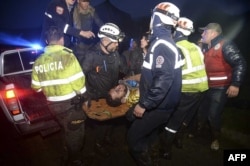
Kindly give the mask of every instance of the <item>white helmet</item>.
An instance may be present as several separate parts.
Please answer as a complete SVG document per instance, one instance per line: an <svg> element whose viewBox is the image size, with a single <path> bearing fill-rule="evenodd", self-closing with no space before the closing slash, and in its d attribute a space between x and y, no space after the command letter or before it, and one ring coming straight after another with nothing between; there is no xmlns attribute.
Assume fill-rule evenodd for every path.
<svg viewBox="0 0 250 166"><path fill-rule="evenodd" d="M120 42L124 39L125 35L123 32L121 32L120 28L116 25L112 23L107 23L100 27L98 34L98 37L101 38L105 37L109 38L112 42Z"/></svg>
<svg viewBox="0 0 250 166"><path fill-rule="evenodd" d="M182 18L179 18L178 23L178 28L177 26L176 30L182 32L185 36L189 36L192 32L194 32L193 22L189 19L184 17L180 17Z"/></svg>
<svg viewBox="0 0 250 166"><path fill-rule="evenodd" d="M178 20L180 15L180 11L179 8L172 3L168 2L162 2L155 6L155 8L153 10L153 14L151 19L150 28L154 27L153 26L154 18L156 16L158 16L163 24L176 26Z"/></svg>

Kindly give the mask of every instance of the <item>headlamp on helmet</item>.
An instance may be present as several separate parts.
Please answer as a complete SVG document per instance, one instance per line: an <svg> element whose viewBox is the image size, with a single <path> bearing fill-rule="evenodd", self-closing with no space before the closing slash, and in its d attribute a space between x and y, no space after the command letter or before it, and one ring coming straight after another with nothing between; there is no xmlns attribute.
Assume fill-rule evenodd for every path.
<svg viewBox="0 0 250 166"><path fill-rule="evenodd" d="M121 32L120 28L116 25L112 23L107 23L100 27L98 34L98 37L101 38L105 37L109 38L112 42L122 42L125 36L124 32Z"/></svg>

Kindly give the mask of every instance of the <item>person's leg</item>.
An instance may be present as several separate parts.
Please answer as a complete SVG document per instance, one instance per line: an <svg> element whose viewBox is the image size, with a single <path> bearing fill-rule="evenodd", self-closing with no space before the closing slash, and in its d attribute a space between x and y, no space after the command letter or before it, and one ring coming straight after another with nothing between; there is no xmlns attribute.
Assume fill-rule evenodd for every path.
<svg viewBox="0 0 250 166"><path fill-rule="evenodd" d="M106 140L107 133L111 132L112 128L112 127L109 123L103 122L95 122L95 130L96 138L95 145L94 149L95 147L95 152L96 152L102 156L107 157L111 154L110 153L108 149L107 148L106 143L105 139Z"/></svg>
<svg viewBox="0 0 250 166"><path fill-rule="evenodd" d="M151 135L153 131L158 129L160 125L165 124L169 117L169 115L167 111L161 111L153 110L155 111L146 112L141 119L137 118L139 119L134 120L130 127L128 131L127 137L129 150L132 156L135 160L138 165L151 165L152 163L149 153L148 145L151 143L152 139L149 135Z"/></svg>
<svg viewBox="0 0 250 166"><path fill-rule="evenodd" d="M197 112L197 128L196 135L198 136L203 135L205 130L204 130L208 122L209 108L210 110L211 102L211 89L208 89L205 93L202 99L198 109Z"/></svg>
<svg viewBox="0 0 250 166"><path fill-rule="evenodd" d="M163 147L161 151L164 152L161 156L166 156L163 158L169 158L171 151L173 142L174 144L175 142L178 148L182 148L182 140L184 129L188 125L183 125L183 122L187 114L192 114L192 117L194 113L193 111L197 109L200 99L201 94L199 93L182 93L182 94L179 105L178 105L176 110L174 111L169 120L162 135L162 139L161 142L167 147ZM165 139L167 140L162 140Z"/></svg>
<svg viewBox="0 0 250 166"><path fill-rule="evenodd" d="M222 116L225 104L227 100L226 92L226 88L223 88L219 89L212 89L211 102L211 106L209 110L209 114L208 118L211 129L212 136L212 140L211 149L214 150L218 150L219 148L219 139L221 130L221 126Z"/></svg>
<svg viewBox="0 0 250 166"><path fill-rule="evenodd" d="M66 127L65 138L69 153L70 161L76 165L79 163L80 165L82 158L82 151L84 143L85 125L86 116L82 110L77 110L73 109L71 113L68 116L68 122Z"/></svg>
<svg viewBox="0 0 250 166"><path fill-rule="evenodd" d="M194 123L197 123L197 121L194 122L195 117L197 113L197 111L201 103L202 99L204 95L204 93L203 92L200 92L196 93L187 93L185 98L186 104L187 106L182 108L186 110L186 113L183 115L186 117L184 117L180 127L175 137L175 139L174 141L177 148L181 148L183 147L183 143L182 143L185 133L186 135L187 129L191 128L190 124L191 121L193 120L193 124L191 124L192 125L196 125ZM194 127L196 126L191 126Z"/></svg>
<svg viewBox="0 0 250 166"><path fill-rule="evenodd" d="M50 109L53 114L61 126L63 131L63 141L65 145L64 152L67 156L64 156L65 162L69 164L76 165L81 165L82 163L81 159L82 161L81 151L83 147L84 141L85 124L86 116L82 110L78 106L78 110L76 110L76 106L72 105L70 101L65 101L67 102L60 102L50 105Z"/></svg>

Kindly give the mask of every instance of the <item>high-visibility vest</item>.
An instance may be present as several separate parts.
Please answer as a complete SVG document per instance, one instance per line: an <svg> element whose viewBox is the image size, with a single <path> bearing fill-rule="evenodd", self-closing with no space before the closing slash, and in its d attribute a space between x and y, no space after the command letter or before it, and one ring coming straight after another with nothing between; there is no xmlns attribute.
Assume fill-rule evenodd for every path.
<svg viewBox="0 0 250 166"><path fill-rule="evenodd" d="M45 52L37 59L33 65L32 74L32 81L31 86L34 90L39 91L43 91L48 101L62 101L70 99L74 97L78 94L82 94L86 91L85 82L85 76L79 63L77 59L71 50L65 47L58 45L50 45L45 48Z"/></svg>
<svg viewBox="0 0 250 166"><path fill-rule="evenodd" d="M182 92L202 92L208 89L207 75L206 73L204 61L204 56L201 50L197 45L186 40L183 40L176 43L178 48L180 49L185 58L184 60L185 62L183 66L182 67Z"/></svg>

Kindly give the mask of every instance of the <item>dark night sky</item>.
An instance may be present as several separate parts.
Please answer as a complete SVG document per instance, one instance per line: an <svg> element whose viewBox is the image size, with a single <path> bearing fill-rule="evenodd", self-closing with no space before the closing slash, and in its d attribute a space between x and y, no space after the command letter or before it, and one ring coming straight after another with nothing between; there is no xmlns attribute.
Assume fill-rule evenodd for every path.
<svg viewBox="0 0 250 166"><path fill-rule="evenodd" d="M236 42L245 53L250 52L246 41L248 41L250 37L248 30L250 25L250 2L246 0L179 0L170 1L180 8L181 15L189 18L193 21L196 28L203 26L210 22L218 22L222 25L225 35L230 38L236 40ZM163 1L161 0L91 0L91 4L96 8L101 18L106 19L103 21L112 21L120 26L123 31L130 36L144 32L147 30L150 17L150 11L157 4ZM26 30L38 29L41 28L43 14L47 5L50 0L7 0L3 1L0 1L0 39L3 39L2 34L11 33L10 29L16 32L21 29L21 34ZM193 39L200 35L197 30L193 35ZM110 4L116 7L107 7L111 5Z"/></svg>

